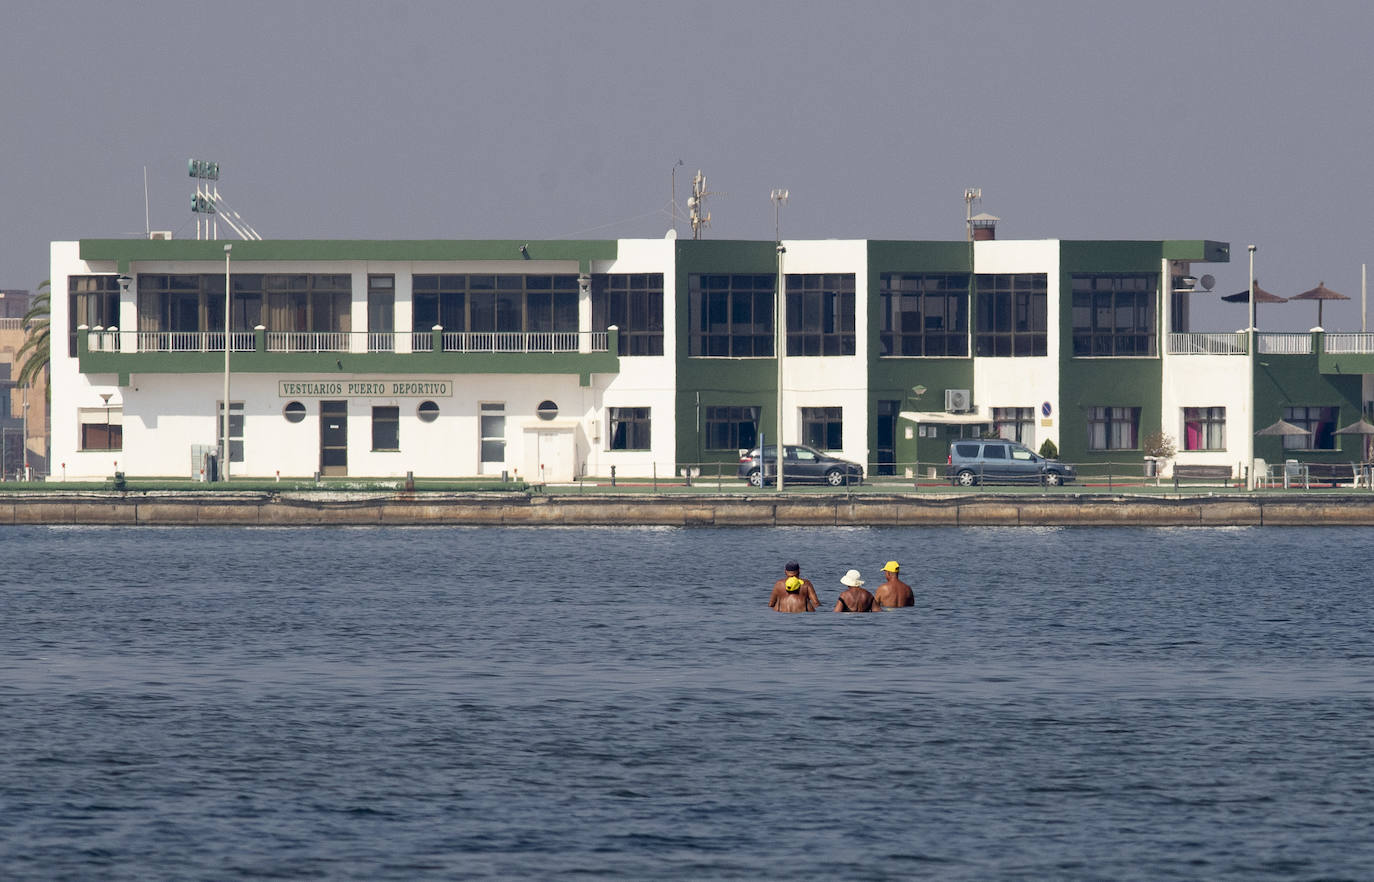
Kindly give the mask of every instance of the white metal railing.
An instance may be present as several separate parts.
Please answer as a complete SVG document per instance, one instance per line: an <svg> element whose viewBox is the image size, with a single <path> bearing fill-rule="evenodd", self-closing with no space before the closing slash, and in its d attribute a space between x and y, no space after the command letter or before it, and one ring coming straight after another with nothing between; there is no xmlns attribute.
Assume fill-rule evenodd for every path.
<svg viewBox="0 0 1374 882"><path fill-rule="evenodd" d="M1169 333L1166 343L1168 353L1172 355L1183 354L1218 355L1245 355L1247 351L1246 334L1237 332L1195 333Z"/></svg>
<svg viewBox="0 0 1374 882"><path fill-rule="evenodd" d="M348 352L350 348L350 332L273 332L269 331L266 335L266 349L270 352Z"/></svg>
<svg viewBox="0 0 1374 882"><path fill-rule="evenodd" d="M1374 354L1374 333L1325 333L1323 341L1324 351L1329 354Z"/></svg>
<svg viewBox="0 0 1374 882"><path fill-rule="evenodd" d="M1312 339L1310 333L1257 333L1257 352L1261 354L1290 355L1306 355L1312 353Z"/></svg>
<svg viewBox="0 0 1374 882"><path fill-rule="evenodd" d="M18 317L0 318L0 330L22 330L23 326L23 319Z"/></svg>
<svg viewBox="0 0 1374 882"><path fill-rule="evenodd" d="M224 332L137 332L136 337L137 352L222 352L224 348ZM250 331L240 332L236 331L230 334L231 351L240 352L250 352L255 350L254 333ZM97 334L91 333L91 351L96 351L94 342Z"/></svg>
<svg viewBox="0 0 1374 882"><path fill-rule="evenodd" d="M524 353L607 352L609 345L609 333L601 332L442 332L442 352L493 352ZM394 352L404 337L393 332L268 332L266 336L266 352ZM139 331L133 337L138 352L223 352L224 332ZM119 352L121 334L116 330L92 329L88 336L89 351ZM233 352L253 352L256 347L255 331L235 331L229 336ZM411 352L429 352L432 348L432 331L410 332Z"/></svg>

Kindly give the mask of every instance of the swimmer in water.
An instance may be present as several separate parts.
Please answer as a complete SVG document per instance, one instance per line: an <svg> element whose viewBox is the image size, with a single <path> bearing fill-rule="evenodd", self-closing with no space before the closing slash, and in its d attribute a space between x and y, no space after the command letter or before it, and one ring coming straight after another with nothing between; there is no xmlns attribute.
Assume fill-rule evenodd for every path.
<svg viewBox="0 0 1374 882"><path fill-rule="evenodd" d="M841 593L833 610L835 612L869 612L880 611L881 607L877 603L873 594L862 587L865 583L860 577L859 571L851 568L840 581L847 589Z"/></svg>
<svg viewBox="0 0 1374 882"><path fill-rule="evenodd" d="M782 597L774 607L777 612L808 612L816 610L815 606L805 592L805 581L798 577L794 576L784 580L784 593Z"/></svg>
<svg viewBox="0 0 1374 882"><path fill-rule="evenodd" d="M879 604L884 607L905 607L914 606L913 589L899 578L900 566L896 560L887 562L883 569L885 581L875 592L875 596Z"/></svg>
<svg viewBox="0 0 1374 882"><path fill-rule="evenodd" d="M785 584L788 579L794 577L800 579L802 586L799 590L807 597L811 610L819 609L820 603L812 582L800 576L800 565L795 561L790 561L785 564L784 577L776 582L770 595L769 604L770 608L778 609L778 604L787 593Z"/></svg>

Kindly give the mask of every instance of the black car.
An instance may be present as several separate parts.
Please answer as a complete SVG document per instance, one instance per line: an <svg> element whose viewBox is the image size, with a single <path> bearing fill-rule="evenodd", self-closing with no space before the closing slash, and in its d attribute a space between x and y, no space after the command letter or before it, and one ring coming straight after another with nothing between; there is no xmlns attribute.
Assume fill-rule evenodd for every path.
<svg viewBox="0 0 1374 882"><path fill-rule="evenodd" d="M791 482L821 482L834 486L847 486L861 484L863 480L863 467L858 464L832 456L805 445L783 445L784 453L783 470L784 484ZM765 470L760 470L760 449L756 448L741 457L737 477L748 481L752 486L761 487L767 481L775 480L777 471L776 445L767 445L764 449Z"/></svg>

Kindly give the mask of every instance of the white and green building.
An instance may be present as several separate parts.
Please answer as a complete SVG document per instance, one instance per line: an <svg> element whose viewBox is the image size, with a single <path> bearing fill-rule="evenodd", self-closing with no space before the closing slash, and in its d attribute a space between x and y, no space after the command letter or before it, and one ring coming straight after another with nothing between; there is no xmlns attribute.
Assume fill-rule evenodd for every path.
<svg viewBox="0 0 1374 882"><path fill-rule="evenodd" d="M585 476L664 477L691 467L732 474L740 450L776 433L780 374L783 441L808 443L865 464L868 475L905 478L944 461L949 438L992 430L1035 447L1051 439L1066 459L1080 464L1140 462L1143 437L1159 429L1178 439L1178 462L1244 467L1252 459L1357 460L1360 438L1334 434L1374 399L1374 344L1361 334L1260 334L1252 357L1246 332L1193 332L1189 320L1195 276L1230 257L1227 244L1213 241L962 241L790 240L782 243L784 363L776 362L778 249L773 241L689 241L668 238L583 241L233 241L98 239L53 243L51 275L53 340L51 449L53 477L199 476L207 453L219 447L228 340L230 476L508 477L560 482ZM1296 442L1252 434L1281 417L1312 430Z"/></svg>

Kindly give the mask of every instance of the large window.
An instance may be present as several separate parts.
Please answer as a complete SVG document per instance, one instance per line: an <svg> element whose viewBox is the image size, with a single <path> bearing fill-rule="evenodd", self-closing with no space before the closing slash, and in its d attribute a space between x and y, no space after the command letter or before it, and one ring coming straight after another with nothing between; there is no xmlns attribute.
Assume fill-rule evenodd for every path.
<svg viewBox="0 0 1374 882"><path fill-rule="evenodd" d="M1088 449L1095 451L1120 450L1138 450L1138 432L1140 413L1140 407L1089 407L1088 412Z"/></svg>
<svg viewBox="0 0 1374 882"><path fill-rule="evenodd" d="M1336 450L1335 434L1338 411L1335 407L1298 406L1285 408L1283 414L1283 419L1308 431L1307 435L1283 435L1283 449L1308 450Z"/></svg>
<svg viewBox="0 0 1374 882"><path fill-rule="evenodd" d="M978 356L1043 356L1047 354L1047 278L1045 274L993 274L976 276L977 304L977 318L975 328L975 351Z"/></svg>
<svg viewBox="0 0 1374 882"><path fill-rule="evenodd" d="M351 330L351 277L347 274L234 274L231 278L233 293L230 319L232 331L251 331L260 323L270 331L301 332L347 332ZM179 275L157 274L140 274L138 278L138 330L142 332L212 332L224 330L224 274ZM182 341L186 345L199 348L199 343Z"/></svg>
<svg viewBox="0 0 1374 882"><path fill-rule="evenodd" d="M968 328L969 276L965 274L921 274L883 273L880 278L882 325L880 336L881 356L967 357L968 353Z"/></svg>
<svg viewBox="0 0 1374 882"><path fill-rule="evenodd" d="M1183 411L1184 427L1183 449L1187 451L1221 451L1226 449L1226 407L1184 407Z"/></svg>
<svg viewBox="0 0 1374 882"><path fill-rule="evenodd" d="M855 276L851 274L787 274L786 279L786 327L788 356L842 356L855 354Z"/></svg>
<svg viewBox="0 0 1374 882"><path fill-rule="evenodd" d="M69 356L75 357L77 353L77 327L84 324L89 328L101 327L106 328L118 326L119 292L118 277L111 275L69 276L68 282L69 326Z"/></svg>
<svg viewBox="0 0 1374 882"><path fill-rule="evenodd" d="M803 443L820 450L826 451L843 449L843 407L803 407L801 411Z"/></svg>
<svg viewBox="0 0 1374 882"><path fill-rule="evenodd" d="M78 420L80 431L80 449L84 451L118 451L122 449L122 405L113 407L83 408L78 410Z"/></svg>
<svg viewBox="0 0 1374 882"><path fill-rule="evenodd" d="M757 406L706 406L703 415L705 424L706 448L710 450L729 450L752 449L757 442L758 422L760 410Z"/></svg>
<svg viewBox="0 0 1374 882"><path fill-rule="evenodd" d="M592 279L592 329L602 332L614 324L619 333L619 354L633 356L659 356L664 354L664 313L663 274L593 274Z"/></svg>
<svg viewBox="0 0 1374 882"><path fill-rule="evenodd" d="M505 404L493 403L480 403L480 453L481 463L489 468L498 467L505 462Z"/></svg>
<svg viewBox="0 0 1374 882"><path fill-rule="evenodd" d="M413 279L412 330L427 331L439 324L445 331L498 332L506 333L535 332L576 332L578 328L578 284L576 275L415 275Z"/></svg>
<svg viewBox="0 0 1374 882"><path fill-rule="evenodd" d="M369 351L394 351L394 334L395 284L393 275L372 274L368 278L367 327Z"/></svg>
<svg viewBox="0 0 1374 882"><path fill-rule="evenodd" d="M1026 407L994 407L992 411L993 433L1003 439L1029 445L1033 437L1034 415L1034 408Z"/></svg>
<svg viewBox="0 0 1374 882"><path fill-rule="evenodd" d="M689 275L689 355L694 356L723 357L772 357L774 353L774 335L773 306L776 276L770 274L750 275L694 275Z"/></svg>
<svg viewBox="0 0 1374 882"><path fill-rule="evenodd" d="M1072 274L1073 355L1078 356L1154 356L1156 352L1156 304L1158 275L1150 273L1133 274Z"/></svg>
<svg viewBox="0 0 1374 882"><path fill-rule="evenodd" d="M651 438L651 409L646 407L609 408L610 431L609 436L609 450L649 450Z"/></svg>
<svg viewBox="0 0 1374 882"><path fill-rule="evenodd" d="M372 451L399 451L399 406L373 406L372 411Z"/></svg>

